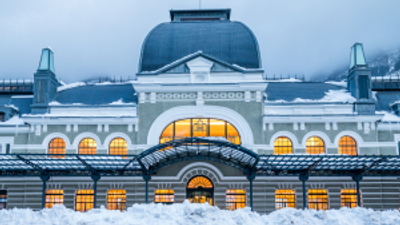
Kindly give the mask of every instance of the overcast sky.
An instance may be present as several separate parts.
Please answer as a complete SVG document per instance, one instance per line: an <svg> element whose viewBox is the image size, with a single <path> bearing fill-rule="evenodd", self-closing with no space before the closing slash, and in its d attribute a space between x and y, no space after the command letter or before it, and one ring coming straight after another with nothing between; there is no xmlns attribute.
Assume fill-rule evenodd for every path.
<svg viewBox="0 0 400 225"><path fill-rule="evenodd" d="M9 1L1 0L0 8L0 78L31 78L36 71L42 47L50 46L55 53L56 76L67 82L73 82L87 78L103 76L131 78L136 74L142 42L149 31L159 23L169 21L169 9L191 9L199 7L199 0L58 0L15 0ZM231 20L242 21L254 31L260 45L263 67L268 75L277 74L304 74L308 77L327 75L337 68L349 63L349 48L356 42L363 42L367 57L371 57L381 51L400 47L400 0L202 0L202 8L232 8Z"/></svg>

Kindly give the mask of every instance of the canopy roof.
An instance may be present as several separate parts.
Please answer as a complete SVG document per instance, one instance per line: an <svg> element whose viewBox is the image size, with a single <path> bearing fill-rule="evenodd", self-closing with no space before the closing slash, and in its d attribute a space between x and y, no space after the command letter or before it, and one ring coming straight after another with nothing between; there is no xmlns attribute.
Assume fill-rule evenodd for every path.
<svg viewBox="0 0 400 225"><path fill-rule="evenodd" d="M95 174L102 176L133 176L152 175L163 167L184 161L199 160L219 162L242 171L247 175L268 176L296 176L306 173L311 176L352 176L356 175L371 176L400 176L400 156L359 156L337 155L259 155L239 145L234 144L222 139L187 138L157 145L137 155L120 156L110 155L81 155L73 154L61 155L39 154L10 154L0 155L0 176L40 176L44 174L51 176L89 176ZM65 158L52 158L57 156L62 156Z"/></svg>

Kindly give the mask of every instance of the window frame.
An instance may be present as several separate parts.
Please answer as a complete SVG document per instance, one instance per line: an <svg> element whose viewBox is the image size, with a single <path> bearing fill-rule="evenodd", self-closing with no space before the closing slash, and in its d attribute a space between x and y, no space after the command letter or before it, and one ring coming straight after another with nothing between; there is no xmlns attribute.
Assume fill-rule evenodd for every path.
<svg viewBox="0 0 400 225"><path fill-rule="evenodd" d="M339 154L344 155L352 155L354 154L341 153L340 152L341 145L341 141L342 139L347 137L348 138L352 139L354 141L355 155L353 156L357 156L358 154L358 147L357 140L351 136L349 135L344 135L339 139L338 144L338 152ZM350 147L348 146L350 145L345 145L345 147ZM349 146L351 147L353 147L353 146Z"/></svg>
<svg viewBox="0 0 400 225"><path fill-rule="evenodd" d="M328 210L330 209L329 198L329 191L326 189L309 189L307 193L308 207L308 209L321 210ZM310 191L320 191L318 190L322 190L326 192L326 204L326 209L320 209L319 207L315 208L311 208L309 203L316 204L317 206L322 203L323 204L325 204L325 202L310 202ZM321 195L319 196L325 195L325 194L311 194L314 195Z"/></svg>
<svg viewBox="0 0 400 225"><path fill-rule="evenodd" d="M94 138L90 137L85 137L87 138L84 138L79 142L78 147L78 154L81 155L95 155L97 154L98 146L97 142ZM81 145L83 141L85 141L86 140L93 140L93 141L96 145L95 150L95 154L85 154L81 153L81 148L80 144ZM86 146L85 148L87 148Z"/></svg>
<svg viewBox="0 0 400 225"><path fill-rule="evenodd" d="M54 205L64 205L64 193L63 189L47 189L45 195L45 208L53 208ZM62 203L60 204L56 202L54 202L54 199L57 199L55 198L49 198L53 200L52 202L46 200L48 200L47 196L62 196ZM60 191L61 193L62 194L56 193L58 194L52 193L47 193L52 191ZM50 205L51 203L51 207L47 207L49 203Z"/></svg>
<svg viewBox="0 0 400 225"><path fill-rule="evenodd" d="M75 211L84 212L88 212L90 210L95 208L94 203L94 191L93 189L78 189L80 190L76 190L75 194L74 205L74 209ZM93 198L92 197L92 202L86 202L88 201L82 202L78 202L78 196L81 196L79 195L85 196L89 196L91 195ZM78 204L83 204L85 209L84 211L76 209ZM91 194L79 194L80 191L92 191L93 193ZM92 204L92 208L88 209L86 208L86 204Z"/></svg>
<svg viewBox="0 0 400 225"><path fill-rule="evenodd" d="M59 137L55 137L51 139L48 144L48 154L60 154L60 156L48 156L51 158L57 158L62 159L60 158L65 158L66 150L66 142L63 138ZM52 142L56 140L57 139L59 139L63 141L64 145L63 147L64 153L51 153L51 148L61 148L59 147L51 147ZM65 156L62 156L63 155Z"/></svg>
<svg viewBox="0 0 400 225"><path fill-rule="evenodd" d="M125 158L124 156L127 156L128 154L128 143L126 139L118 136L118 137L113 138L109 143L108 148L108 154L111 155L119 156L123 156ZM125 141L126 147L126 154L116 154L112 154L111 149L111 143L112 145L113 141L116 141L118 139L123 139L121 140ZM118 153L119 153L121 147L119 146L115 147L112 148L118 148L118 151L117 149Z"/></svg>
<svg viewBox="0 0 400 225"><path fill-rule="evenodd" d="M246 207L247 203L247 192L243 189L228 189L225 193L225 209L232 211ZM230 191L242 191L245 193L227 193ZM228 196L235 196L234 198L228 198ZM244 198L239 198L236 196L243 196ZM233 199L233 201L228 201L229 199ZM242 200L243 199L243 201L238 201L238 199ZM244 204L245 205L240 205L240 204ZM229 208L228 205L231 205Z"/></svg>
<svg viewBox="0 0 400 225"><path fill-rule="evenodd" d="M289 137L285 136L281 136L277 137L274 141L274 145L273 147L274 153L274 155L286 155L284 154L280 154L282 153L276 154L275 152L275 148L279 148L286 147L286 148L290 147L291 149L291 153L285 153L288 154L294 154L293 142ZM292 146L277 146L275 145L276 141L279 141L277 140L281 139L284 138L288 140L289 140L289 141L291 145Z"/></svg>
<svg viewBox="0 0 400 225"><path fill-rule="evenodd" d="M341 189L340 196L340 201L341 207L343 207L352 208L358 207L358 202L357 189L343 188L345 189ZM353 202L351 201L351 197L345 198L346 199L350 199L350 202L343 202L343 198L344 199L342 196L354 196L355 202ZM361 208L363 204L362 197L362 192L360 189L360 206ZM349 190L354 191L354 193L343 193L343 191L347 191ZM350 205L350 207L343 205L347 203L351 204ZM352 204L355 204L355 206L353 207Z"/></svg>
<svg viewBox="0 0 400 225"><path fill-rule="evenodd" d="M107 203L107 209L110 210L117 210L122 211L120 212L126 211L127 207L126 206L126 199L127 201L126 194L126 190L124 189L109 189L107 192L107 199L106 197ZM108 196L111 196L114 195L124 196L123 201L110 201L111 198ZM122 191L125 193L113 194L109 193L112 191ZM116 204L116 208L114 209L110 209L110 204ZM120 204L123 207L119 207Z"/></svg>
<svg viewBox="0 0 400 225"><path fill-rule="evenodd" d="M158 189L153 193L155 193L154 202L157 203L164 204L168 205L176 203L175 202L175 191L172 189ZM173 193L156 193L159 191L170 191ZM170 200L172 199L172 201L160 201L160 199L166 199ZM160 197L158 202L157 196L161 196ZM172 198L165 198L168 196L168 197L172 196Z"/></svg>

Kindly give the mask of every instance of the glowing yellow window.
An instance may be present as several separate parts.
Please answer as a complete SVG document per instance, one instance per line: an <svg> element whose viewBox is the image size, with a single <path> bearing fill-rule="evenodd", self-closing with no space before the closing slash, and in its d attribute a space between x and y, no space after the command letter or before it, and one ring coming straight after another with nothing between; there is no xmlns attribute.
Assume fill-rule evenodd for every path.
<svg viewBox="0 0 400 225"><path fill-rule="evenodd" d="M181 139L191 137L191 120L189 119L187 119L185 120L176 121L175 124L175 132L174 139Z"/></svg>
<svg viewBox="0 0 400 225"><path fill-rule="evenodd" d="M294 208L296 207L295 195L295 191L294 190L286 189L275 190L275 205L276 209L289 208L287 207Z"/></svg>
<svg viewBox="0 0 400 225"><path fill-rule="evenodd" d="M279 137L275 140L274 145L274 155L287 154L293 154L293 147L292 143L290 139L286 137Z"/></svg>
<svg viewBox="0 0 400 225"><path fill-rule="evenodd" d="M89 210L94 208L94 191L92 190L78 190L76 193L75 206L75 210L77 211L84 212L89 211Z"/></svg>
<svg viewBox="0 0 400 225"><path fill-rule="evenodd" d="M231 190L227 190L226 195L226 209L228 210L235 211L233 210L244 208L246 205L246 194L244 190L236 189L237 190L232 189Z"/></svg>
<svg viewBox="0 0 400 225"><path fill-rule="evenodd" d="M227 124L227 137L228 141L232 142L233 143L238 145L241 144L241 140L239 134L237 130L232 124L228 123Z"/></svg>
<svg viewBox="0 0 400 225"><path fill-rule="evenodd" d="M97 144L95 140L91 138L86 138L82 140L79 145L79 154L96 154L97 150Z"/></svg>
<svg viewBox="0 0 400 225"><path fill-rule="evenodd" d="M358 207L357 189L344 189L342 190L341 191L341 207L346 207L351 208ZM361 203L362 203L362 199L360 194Z"/></svg>
<svg viewBox="0 0 400 225"><path fill-rule="evenodd" d="M156 190L155 195L155 203L171 204L174 203L174 192L173 190L165 189L158 189L160 190Z"/></svg>
<svg viewBox="0 0 400 225"><path fill-rule="evenodd" d="M174 140L174 131L175 123L172 123L166 127L163 132L160 138L160 144L168 142Z"/></svg>
<svg viewBox="0 0 400 225"><path fill-rule="evenodd" d="M226 136L226 122L221 120L215 119L210 119L210 135L208 136L215 137L221 137L225 138Z"/></svg>
<svg viewBox="0 0 400 225"><path fill-rule="evenodd" d="M313 189L308 191L308 197L309 209L322 210L327 210L328 208L328 195L326 190L322 189Z"/></svg>
<svg viewBox="0 0 400 225"><path fill-rule="evenodd" d="M55 138L51 140L49 144L49 154L65 154L66 152L66 145L65 141L61 138ZM66 156L59 155L61 156L56 156L54 155L49 157L54 158L63 158Z"/></svg>
<svg viewBox="0 0 400 225"><path fill-rule="evenodd" d="M127 155L127 143L125 139L121 138L115 138L110 142L109 149L110 155L120 155L122 156Z"/></svg>
<svg viewBox="0 0 400 225"><path fill-rule="evenodd" d="M8 208L7 207L7 191L5 190L0 190L0 210Z"/></svg>
<svg viewBox="0 0 400 225"><path fill-rule="evenodd" d="M351 137L347 136L343 136L339 141L339 154L356 155L357 155L357 148L356 141Z"/></svg>
<svg viewBox="0 0 400 225"><path fill-rule="evenodd" d="M323 141L321 138L314 136L308 139L306 143L306 153L311 154L323 154L325 151L325 146Z"/></svg>
<svg viewBox="0 0 400 225"><path fill-rule="evenodd" d="M117 210L124 211L126 208L126 191L124 190L109 190L107 193L107 209L110 210Z"/></svg>
<svg viewBox="0 0 400 225"><path fill-rule="evenodd" d="M202 176L198 176L198 177L193 178L189 183L187 187L188 188L196 188L200 187L205 188L212 188L213 186L210 180Z"/></svg>
<svg viewBox="0 0 400 225"><path fill-rule="evenodd" d="M52 208L54 204L55 205L63 205L63 190L46 190L45 203L45 208Z"/></svg>

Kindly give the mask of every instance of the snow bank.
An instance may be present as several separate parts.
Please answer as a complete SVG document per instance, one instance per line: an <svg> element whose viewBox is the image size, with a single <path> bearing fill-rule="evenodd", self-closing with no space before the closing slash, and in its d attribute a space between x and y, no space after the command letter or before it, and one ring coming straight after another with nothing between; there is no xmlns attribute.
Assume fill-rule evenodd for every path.
<svg viewBox="0 0 400 225"><path fill-rule="evenodd" d="M66 85L58 87L57 90L59 92L69 89L70 89L81 86L85 86L86 84L82 82L77 82L73 83Z"/></svg>
<svg viewBox="0 0 400 225"><path fill-rule="evenodd" d="M292 103L316 103L331 102L350 103L354 103L356 100L348 91L343 89L344 90L330 90L327 92L325 92L325 96L323 98L319 99L305 99L297 98L292 101L289 102ZM265 103L289 103L288 101L282 100L278 100L274 101L265 101Z"/></svg>
<svg viewBox="0 0 400 225"><path fill-rule="evenodd" d="M400 122L400 117L399 117L393 113L385 111L377 111L374 113L378 114L382 114L384 115L382 119L382 122Z"/></svg>
<svg viewBox="0 0 400 225"><path fill-rule="evenodd" d="M279 210L267 215L261 215L251 212L249 208L242 209L234 211L221 210L206 204L191 204L187 201L182 204L164 205L158 204L140 205L136 204L128 208L126 212L113 211L109 211L103 208L92 210L86 213L76 212L63 206L56 206L52 209L45 209L37 212L27 209L22 209L0 210L1 224L11 225L28 224L38 224L42 225L59 224L99 225L114 224L134 225L139 224L186 225L191 224L214 225L278 225L334 225L338 224L343 225L371 225L376 224L389 225L400 224L400 214L398 210L388 211L375 211L363 208L332 210L325 211L286 209Z"/></svg>

